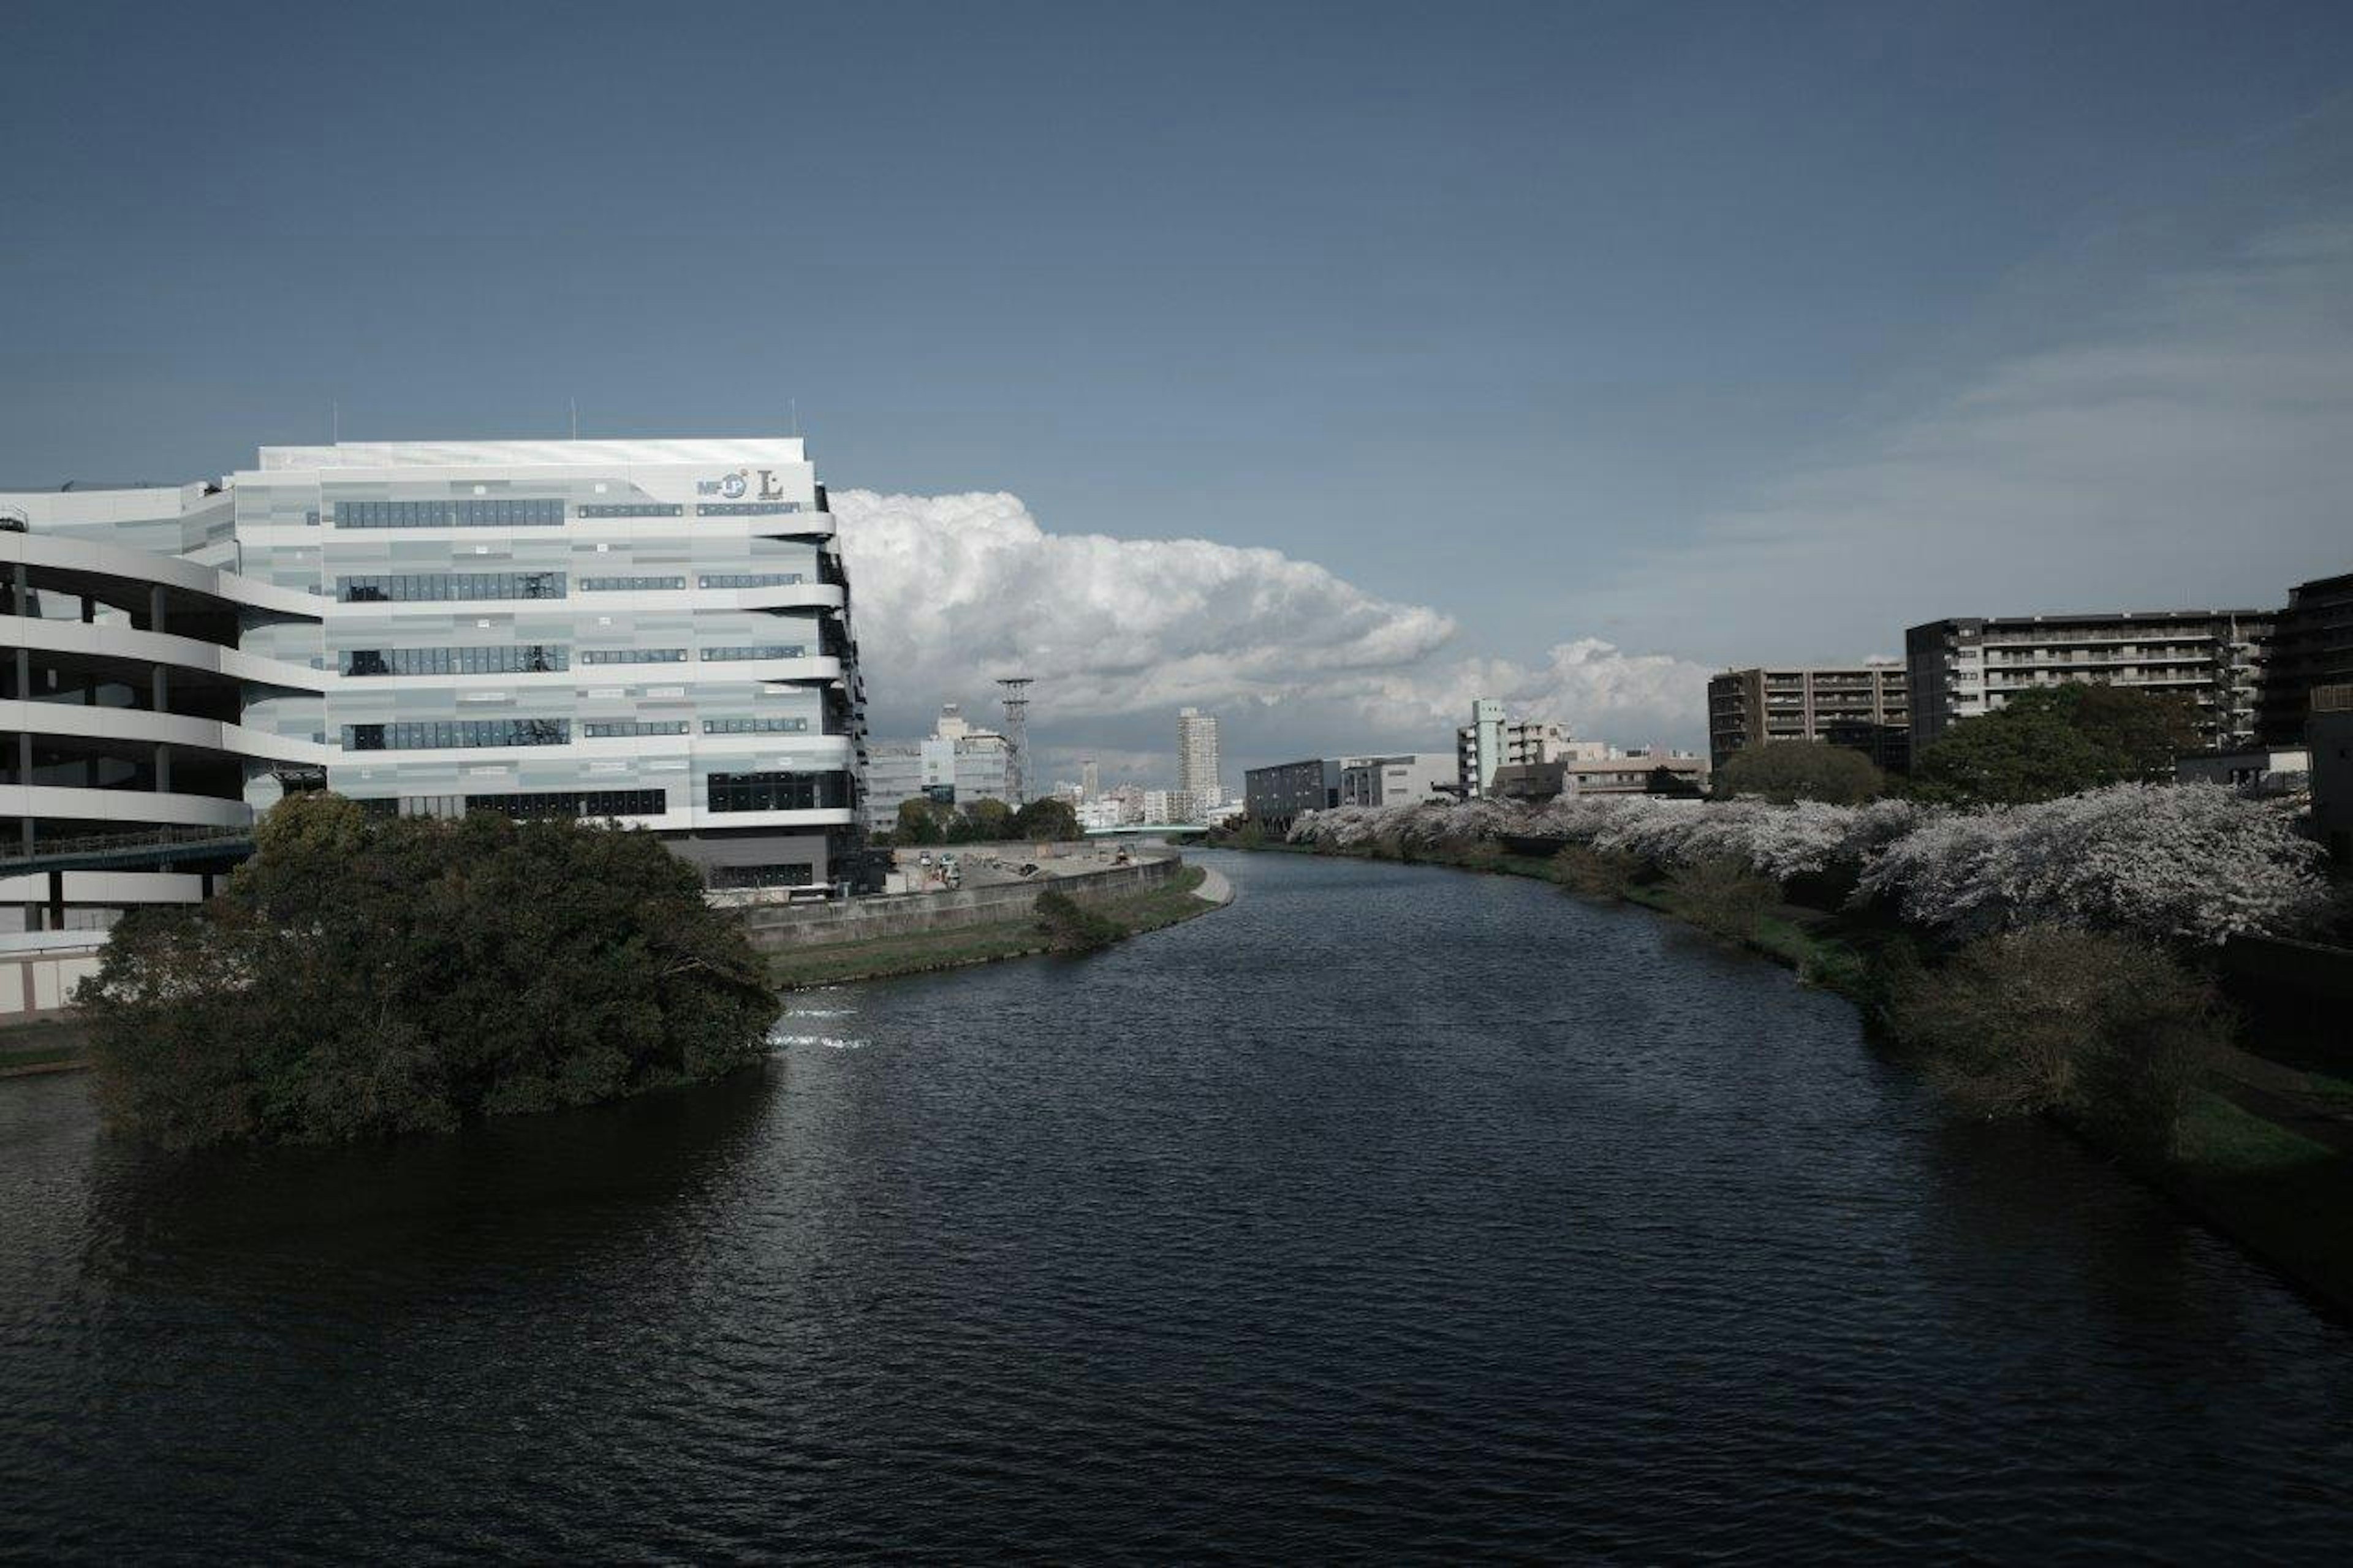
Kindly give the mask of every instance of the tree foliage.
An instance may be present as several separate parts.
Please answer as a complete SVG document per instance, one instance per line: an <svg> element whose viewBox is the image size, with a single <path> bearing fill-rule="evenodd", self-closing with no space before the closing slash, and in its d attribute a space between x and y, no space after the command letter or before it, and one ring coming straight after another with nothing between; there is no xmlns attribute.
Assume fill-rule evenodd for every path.
<svg viewBox="0 0 2353 1568"><path fill-rule="evenodd" d="M99 972L76 994L91 1023L96 1098L112 1128L176 1147L242 1139L314 1142L453 1128L470 1117L583 1104L723 1073L760 1059L778 1005L737 922L706 904L696 873L646 833L555 822L520 824L483 814L455 820L374 816L334 795L290 796L260 822L255 854L204 907L137 910L114 929Z"/></svg>
<svg viewBox="0 0 2353 1568"><path fill-rule="evenodd" d="M1934 1080L1958 1103L1989 1117L2060 1111L2100 1123L2126 1148L2158 1157L2171 1152L2179 1120L2204 1065L2229 1037L2226 1016L2208 984L2149 943L2110 933L2042 926L1983 938L1960 949L1941 968L1915 972L1894 986L1887 1014L1896 1041L1921 1058Z"/></svg>
<svg viewBox="0 0 2353 1568"><path fill-rule="evenodd" d="M1078 839L1082 834L1075 809L1066 801L1058 797L1050 796L1028 803L1013 815L1011 821L1011 836L1014 839L1038 842L1058 842Z"/></svg>
<svg viewBox="0 0 2353 1568"><path fill-rule="evenodd" d="M1757 923L1777 900L1778 891L1772 882L1750 872L1739 860L1727 857L1702 860L1678 867L1669 877L1665 889L1678 913L1701 928L1733 941L1744 941L1755 934Z"/></svg>
<svg viewBox="0 0 2353 1568"><path fill-rule="evenodd" d="M1876 797L1885 788L1885 776L1869 759L1852 748L1817 741L1773 741L1736 752L1715 775L1715 793L1720 798L1753 797L1782 805L1810 801L1855 805Z"/></svg>
<svg viewBox="0 0 2353 1568"><path fill-rule="evenodd" d="M2072 683L2017 694L1997 711L1960 721L1915 758L1908 792L1922 801L1957 805L2038 804L2117 783L2169 781L2177 756L2198 748L2197 710L2187 698L2111 686Z"/></svg>
<svg viewBox="0 0 2353 1568"><path fill-rule="evenodd" d="M2325 852L2297 833L2293 813L2217 786L2123 784L2038 805L1960 812L1895 799L1849 807L1811 801L1779 806L1756 798L1689 803L1635 796L1572 796L1535 807L1499 800L1390 807L1347 807L1301 815L1290 840L1324 852L1459 859L1470 841L1549 838L1668 870L1721 858L1776 882L1815 877L1858 880L1864 896L1885 900L1911 921L1958 938L2028 924L2059 922L2136 933L2147 938L2213 945L2239 933L2291 934L2312 928L2330 912Z"/></svg>
<svg viewBox="0 0 2353 1568"><path fill-rule="evenodd" d="M899 802L892 841L896 844L909 846L933 845L944 842L946 836L939 809L930 799L921 796L915 796Z"/></svg>

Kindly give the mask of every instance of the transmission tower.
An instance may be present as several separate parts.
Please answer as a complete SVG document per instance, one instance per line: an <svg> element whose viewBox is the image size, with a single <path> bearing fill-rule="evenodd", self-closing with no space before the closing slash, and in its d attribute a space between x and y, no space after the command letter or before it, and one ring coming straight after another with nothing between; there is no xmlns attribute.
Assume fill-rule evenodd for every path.
<svg viewBox="0 0 2353 1568"><path fill-rule="evenodd" d="M1026 714L1029 700L1028 691L1033 678L1001 678L997 681L1005 715L1005 730L1009 753L1009 787L1016 807L1027 803Z"/></svg>

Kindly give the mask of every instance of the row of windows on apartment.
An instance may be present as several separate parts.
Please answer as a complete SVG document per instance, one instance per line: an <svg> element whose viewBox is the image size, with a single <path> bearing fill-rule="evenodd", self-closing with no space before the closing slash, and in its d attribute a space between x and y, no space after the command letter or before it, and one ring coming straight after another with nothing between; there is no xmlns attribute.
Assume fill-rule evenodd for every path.
<svg viewBox="0 0 2353 1568"><path fill-rule="evenodd" d="M487 647L346 650L341 657L341 672L353 677L543 673L570 668L573 655L565 645L533 644ZM685 663L690 659L688 648L581 649L577 658L583 666L604 666ZM717 646L701 650L703 661L761 660L806 658L806 645Z"/></svg>
<svg viewBox="0 0 2353 1568"><path fill-rule="evenodd" d="M570 743L572 721L558 719L500 719L466 721L416 721L343 725L343 749L349 751L417 750L562 744ZM700 721L704 735L795 734L808 732L808 720L799 716L708 718ZM580 727L584 739L604 739L689 734L694 721L682 720L583 721Z"/></svg>
<svg viewBox="0 0 2353 1568"><path fill-rule="evenodd" d="M565 521L565 502L557 499L495 499L459 500L343 501L333 504L332 521L340 529L375 529L561 526ZM680 504L642 502L610 504L582 504L572 509L580 519L676 518L684 514ZM798 501L703 504L694 508L697 516L792 515L804 510ZM305 522L314 526L322 521L320 511L306 512Z"/></svg>
<svg viewBox="0 0 2353 1568"><path fill-rule="evenodd" d="M567 597L568 574L555 571L375 574L339 577L336 596L342 602L433 602L501 599L545 599ZM650 592L684 590L687 580L684 575L583 576L577 583L581 592ZM807 580L801 573L705 574L696 578L699 588L733 589L799 584Z"/></svg>

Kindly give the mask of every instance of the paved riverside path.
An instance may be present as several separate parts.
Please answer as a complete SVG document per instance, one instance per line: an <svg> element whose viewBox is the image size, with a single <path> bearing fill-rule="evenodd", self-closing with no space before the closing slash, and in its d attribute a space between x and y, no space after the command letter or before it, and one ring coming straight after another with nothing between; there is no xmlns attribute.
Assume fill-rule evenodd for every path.
<svg viewBox="0 0 2353 1568"><path fill-rule="evenodd" d="M1193 889L1194 896L1208 902L1221 906L1231 902L1235 895L1231 883L1217 869L1202 867L1202 880Z"/></svg>

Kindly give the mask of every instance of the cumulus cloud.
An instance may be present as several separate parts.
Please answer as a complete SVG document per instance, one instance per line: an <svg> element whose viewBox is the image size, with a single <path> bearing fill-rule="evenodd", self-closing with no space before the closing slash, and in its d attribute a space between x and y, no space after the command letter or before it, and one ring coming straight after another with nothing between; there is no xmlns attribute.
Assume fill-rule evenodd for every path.
<svg viewBox="0 0 2353 1568"><path fill-rule="evenodd" d="M1493 696L1599 734L1613 719L1691 731L1698 720L1704 670L1666 656L1630 656L1592 638L1560 643L1540 666L1450 654L1457 627L1438 609L1380 598L1309 561L1201 540L1133 540L1045 531L1018 498L1003 492L916 497L849 489L833 497L855 588L858 627L878 731L920 729L941 700L985 700L996 676L1023 672L1038 679L1041 759L1064 761L1099 738L1105 756L1134 765L1155 751L1133 742L1166 726L1179 705L1216 710L1227 725L1229 745L1379 747L1447 744L1474 696Z"/></svg>

